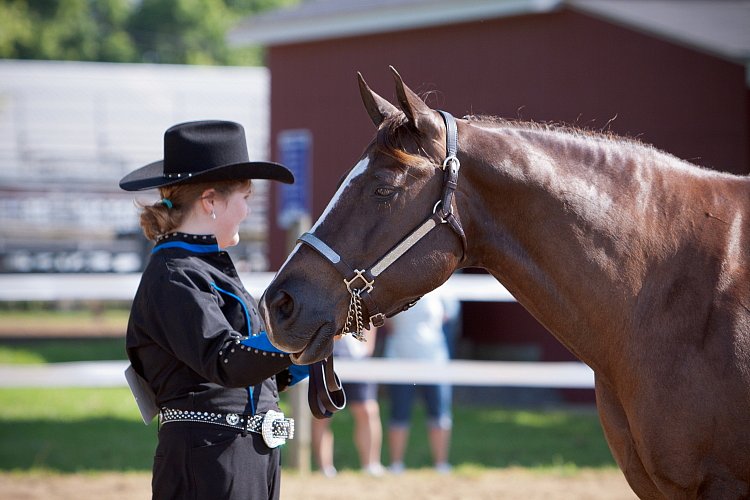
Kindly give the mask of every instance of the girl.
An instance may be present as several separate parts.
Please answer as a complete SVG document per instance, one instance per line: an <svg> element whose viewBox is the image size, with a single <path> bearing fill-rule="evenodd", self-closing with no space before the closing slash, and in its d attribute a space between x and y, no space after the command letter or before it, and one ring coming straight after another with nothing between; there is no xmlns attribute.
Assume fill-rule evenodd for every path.
<svg viewBox="0 0 750 500"><path fill-rule="evenodd" d="M135 170L120 181L121 188L131 191L159 188L162 199L153 205L141 207L140 222L145 235L155 244L132 306L125 342L131 365L129 378L140 407L148 407L148 398L159 415L158 443L154 459L152 486L153 498L208 499L254 499L279 498L280 467L278 446L293 435L293 422L283 417L278 407L278 392L307 375L307 367L293 367L288 355L271 346L253 299L244 288L225 248L238 244L240 224L248 214L247 201L251 194L251 179L271 179L287 183L295 181L290 171L280 164L249 161L244 130L239 124L223 121L201 121L174 125L164 135L164 159Z"/></svg>

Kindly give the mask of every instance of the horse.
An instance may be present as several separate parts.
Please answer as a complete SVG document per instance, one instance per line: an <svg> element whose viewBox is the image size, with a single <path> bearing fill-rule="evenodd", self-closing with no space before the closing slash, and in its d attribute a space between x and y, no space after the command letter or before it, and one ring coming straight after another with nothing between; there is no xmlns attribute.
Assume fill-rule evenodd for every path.
<svg viewBox="0 0 750 500"><path fill-rule="evenodd" d="M701 168L637 140L564 126L470 116L459 119L430 107L406 85L393 67L398 107L372 91L358 72L360 96L377 132L354 167L349 170L323 214L298 243L263 295L261 306L273 345L292 354L295 363L306 364L331 355L333 338L344 333L363 336L362 329L404 309L462 268L483 268L505 286L522 305L595 374L596 403L607 444L633 491L641 498L733 499L750 497L750 276L748 272L750 179Z"/></svg>

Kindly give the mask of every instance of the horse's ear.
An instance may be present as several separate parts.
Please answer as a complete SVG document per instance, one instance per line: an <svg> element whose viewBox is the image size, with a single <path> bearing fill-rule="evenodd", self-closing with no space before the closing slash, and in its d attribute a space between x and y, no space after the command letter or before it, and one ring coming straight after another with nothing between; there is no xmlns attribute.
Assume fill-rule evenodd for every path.
<svg viewBox="0 0 750 500"><path fill-rule="evenodd" d="M417 94L412 91L409 87L405 85L400 75L394 67L390 65L390 68L393 73L396 84L396 90L399 103L403 111L406 115L409 121L413 124L415 128L419 130L422 120L431 120L432 111Z"/></svg>
<svg viewBox="0 0 750 500"><path fill-rule="evenodd" d="M361 97L367 111L376 127L377 127L389 116L398 113L399 110L389 102L371 90L365 81L360 72L357 72Z"/></svg>

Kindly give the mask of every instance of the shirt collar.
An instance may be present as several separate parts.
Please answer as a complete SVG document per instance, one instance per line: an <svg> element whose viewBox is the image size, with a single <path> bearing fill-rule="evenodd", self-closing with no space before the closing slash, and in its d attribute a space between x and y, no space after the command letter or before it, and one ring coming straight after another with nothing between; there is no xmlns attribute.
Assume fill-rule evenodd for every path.
<svg viewBox="0 0 750 500"><path fill-rule="evenodd" d="M180 248L195 253L216 253L220 251L217 241L213 235L199 235L176 232L163 235L157 238L155 247L152 250L152 254L164 249L173 248Z"/></svg>

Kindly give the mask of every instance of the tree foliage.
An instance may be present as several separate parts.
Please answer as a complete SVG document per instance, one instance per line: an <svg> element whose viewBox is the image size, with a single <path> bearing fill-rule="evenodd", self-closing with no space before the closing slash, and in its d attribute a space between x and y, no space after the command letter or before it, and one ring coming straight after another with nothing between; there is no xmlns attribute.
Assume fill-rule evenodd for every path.
<svg viewBox="0 0 750 500"><path fill-rule="evenodd" d="M226 38L227 31L242 18L264 10L295 4L296 0L13 0L0 0L0 58L126 62L150 62L180 64L234 65L255 65L263 63L261 51L256 47L234 48L227 46Z"/></svg>

